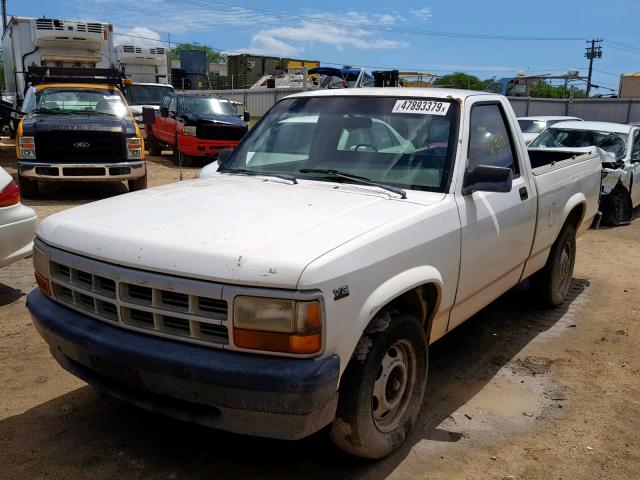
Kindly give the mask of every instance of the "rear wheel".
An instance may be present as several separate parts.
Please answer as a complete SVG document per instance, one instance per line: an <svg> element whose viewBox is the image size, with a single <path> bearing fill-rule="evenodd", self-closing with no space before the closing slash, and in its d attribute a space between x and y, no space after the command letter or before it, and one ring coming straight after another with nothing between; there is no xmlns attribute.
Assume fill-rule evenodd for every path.
<svg viewBox="0 0 640 480"><path fill-rule="evenodd" d="M630 221L632 213L631 202L630 197L626 190L619 188L612 191L607 201L604 216L604 220L607 225L618 226L626 224Z"/></svg>
<svg viewBox="0 0 640 480"><path fill-rule="evenodd" d="M576 246L575 229L570 225L565 225L554 243L552 247L545 267L533 275L530 280L532 288L543 307L555 307L560 305L565 299L571 286L575 262Z"/></svg>
<svg viewBox="0 0 640 480"><path fill-rule="evenodd" d="M146 174L142 177L138 178L139 179L128 180L128 187L130 192L132 192L146 189L147 187L147 174L145 173Z"/></svg>
<svg viewBox="0 0 640 480"><path fill-rule="evenodd" d="M339 399L336 417L331 427L330 435L333 442L344 451L358 457L376 459L385 457L401 446L405 440L419 413L426 385L427 369L427 340L423 327L416 317L405 314L393 316L388 313L379 316L374 320L361 339L356 351L341 380Z"/></svg>
<svg viewBox="0 0 640 480"><path fill-rule="evenodd" d="M160 156L161 154L161 148L159 143L157 139L153 134L152 130L150 128L148 131L147 138L147 142L149 146L149 154L155 156Z"/></svg>
<svg viewBox="0 0 640 480"><path fill-rule="evenodd" d="M22 197L27 198L34 198L38 196L39 188L37 180L28 179L18 174L18 181L20 192Z"/></svg>

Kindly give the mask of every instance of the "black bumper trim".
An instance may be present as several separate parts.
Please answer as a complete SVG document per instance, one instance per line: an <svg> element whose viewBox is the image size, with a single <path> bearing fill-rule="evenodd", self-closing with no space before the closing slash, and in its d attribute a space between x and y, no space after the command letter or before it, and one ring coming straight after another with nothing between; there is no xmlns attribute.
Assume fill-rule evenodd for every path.
<svg viewBox="0 0 640 480"><path fill-rule="evenodd" d="M340 359L336 356L320 360L283 358L227 351L150 336L120 328L78 313L56 303L37 289L28 294L27 305L39 333L49 345L54 356L64 369L116 397L147 409L182 419L229 431L276 438L295 439L309 435L331 422L335 414Z"/></svg>

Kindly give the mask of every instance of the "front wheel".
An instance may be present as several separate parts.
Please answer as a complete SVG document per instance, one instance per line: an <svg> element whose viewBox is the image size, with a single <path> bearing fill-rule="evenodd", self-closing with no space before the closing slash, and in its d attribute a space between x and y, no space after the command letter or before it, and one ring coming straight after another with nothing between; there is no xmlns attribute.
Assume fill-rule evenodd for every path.
<svg viewBox="0 0 640 480"><path fill-rule="evenodd" d="M346 452L362 458L377 459L387 456L403 444L420 411L426 385L428 360L426 335L423 327L416 317L405 314L392 315L387 312L375 318L359 342L356 351L343 376L341 383L336 418L331 426L330 435L333 443Z"/></svg>
<svg viewBox="0 0 640 480"><path fill-rule="evenodd" d="M128 187L130 192L132 192L146 189L147 187L147 174L145 173L146 174L142 177L135 179L132 180L128 180Z"/></svg>
<svg viewBox="0 0 640 480"><path fill-rule="evenodd" d="M161 154L161 148L159 143L157 139L154 135L151 129L148 130L147 139L147 143L149 146L149 151L150 155L156 156L160 156Z"/></svg>
<svg viewBox="0 0 640 480"><path fill-rule="evenodd" d="M21 196L25 198L34 198L38 196L39 190L38 181L26 178L18 174L18 183Z"/></svg>
<svg viewBox="0 0 640 480"><path fill-rule="evenodd" d="M608 199L604 214L604 220L607 225L618 226L626 224L630 221L632 213L631 203L629 195L625 190L618 189L611 192Z"/></svg>
<svg viewBox="0 0 640 480"><path fill-rule="evenodd" d="M532 287L542 306L547 307L554 307L558 306L565 300L572 282L575 261L576 249L576 240L574 227L570 225L565 225L551 248L546 265L532 276L530 281Z"/></svg>

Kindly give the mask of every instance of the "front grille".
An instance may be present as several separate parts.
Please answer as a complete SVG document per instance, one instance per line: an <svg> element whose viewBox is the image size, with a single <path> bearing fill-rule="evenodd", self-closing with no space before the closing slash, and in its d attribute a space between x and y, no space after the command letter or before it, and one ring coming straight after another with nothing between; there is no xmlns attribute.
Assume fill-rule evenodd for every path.
<svg viewBox="0 0 640 480"><path fill-rule="evenodd" d="M96 318L133 329L176 338L189 339L214 345L227 345L229 339L227 323L228 315L227 301L191 293L185 287L183 292L153 287L108 278L73 266L51 261L50 268L53 286L53 293L57 301ZM136 277L143 279L145 272L137 272Z"/></svg>
<svg viewBox="0 0 640 480"><path fill-rule="evenodd" d="M108 163L121 162L126 159L125 138L122 133L111 132L71 131L62 130L37 133L35 137L36 149L36 158L40 161L49 161L57 163Z"/></svg>
<svg viewBox="0 0 640 480"><path fill-rule="evenodd" d="M196 136L201 139L222 140L230 140L237 141L243 138L247 131L246 127L230 126L226 126L211 124L201 124L196 127Z"/></svg>

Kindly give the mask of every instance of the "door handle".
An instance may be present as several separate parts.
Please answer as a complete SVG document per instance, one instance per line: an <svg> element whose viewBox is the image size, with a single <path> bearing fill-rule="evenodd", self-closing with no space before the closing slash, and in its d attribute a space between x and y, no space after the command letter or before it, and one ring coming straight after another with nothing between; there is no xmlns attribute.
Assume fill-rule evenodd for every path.
<svg viewBox="0 0 640 480"><path fill-rule="evenodd" d="M519 190L520 198L522 202L528 198L528 192L526 187L521 187Z"/></svg>

